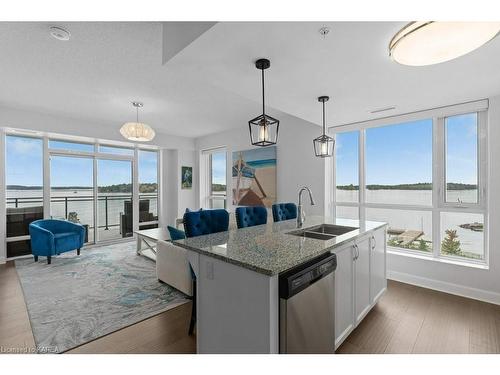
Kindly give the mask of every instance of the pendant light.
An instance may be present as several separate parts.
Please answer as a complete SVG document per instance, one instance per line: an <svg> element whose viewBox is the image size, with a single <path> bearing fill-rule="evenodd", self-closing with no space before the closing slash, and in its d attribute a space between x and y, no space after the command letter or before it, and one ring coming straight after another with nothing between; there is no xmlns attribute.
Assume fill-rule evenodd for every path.
<svg viewBox="0 0 500 375"><path fill-rule="evenodd" d="M256 68L262 71L262 114L255 118L249 121L249 128L251 141L252 145L263 147L273 145L277 143L279 124L280 121L270 116L265 113L265 97L264 74L264 70L270 68L270 61L267 59L258 59L255 64Z"/></svg>
<svg viewBox="0 0 500 375"><path fill-rule="evenodd" d="M389 53L391 58L400 64L412 66L423 66L441 63L454 59L473 51L486 43L495 37L500 32L500 22L452 22L421 21L417 22L411 22L398 32L391 40L389 46Z"/></svg>
<svg viewBox="0 0 500 375"><path fill-rule="evenodd" d="M329 100L329 96L318 96L318 101L322 103L323 107L323 134L313 140L314 149L316 157L323 157L321 158L330 157L333 155L334 146L335 142L333 138L327 135L326 134L325 106L325 102Z"/></svg>
<svg viewBox="0 0 500 375"><path fill-rule="evenodd" d="M139 102L132 102L132 104L136 109L136 122L128 122L123 125L120 130L121 135L129 140L134 141L151 141L155 136L155 132L149 125L139 122L138 112L139 108L143 108L143 103Z"/></svg>

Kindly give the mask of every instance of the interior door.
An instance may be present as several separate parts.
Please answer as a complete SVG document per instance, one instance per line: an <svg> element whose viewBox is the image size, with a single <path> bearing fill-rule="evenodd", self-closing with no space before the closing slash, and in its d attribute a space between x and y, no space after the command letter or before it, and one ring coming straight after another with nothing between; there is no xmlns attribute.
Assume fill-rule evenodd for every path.
<svg viewBox="0 0 500 375"><path fill-rule="evenodd" d="M385 230L381 229L374 232L370 239L370 296L372 304L378 299L387 286L386 275L386 254L385 249L386 243Z"/></svg>
<svg viewBox="0 0 500 375"><path fill-rule="evenodd" d="M353 291L354 281L353 279L354 275L354 249L351 243L349 245L341 249L335 251L337 258L337 268L335 272L335 349L338 348L353 328L354 290Z"/></svg>
<svg viewBox="0 0 500 375"><path fill-rule="evenodd" d="M354 263L355 273L355 324L357 325L362 319L368 311L370 307L370 240L368 236L362 240L356 242L355 254L354 258L356 259Z"/></svg>

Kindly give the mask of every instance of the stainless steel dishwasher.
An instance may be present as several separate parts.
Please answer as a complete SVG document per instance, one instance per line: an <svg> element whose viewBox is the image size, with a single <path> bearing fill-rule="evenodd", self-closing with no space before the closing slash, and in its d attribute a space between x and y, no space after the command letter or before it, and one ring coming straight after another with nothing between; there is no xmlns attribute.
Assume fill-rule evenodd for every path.
<svg viewBox="0 0 500 375"><path fill-rule="evenodd" d="M280 353L334 353L335 343L335 281L334 272L337 266L336 254L327 253L281 274L279 278L279 288L280 302L279 306L280 316Z"/></svg>

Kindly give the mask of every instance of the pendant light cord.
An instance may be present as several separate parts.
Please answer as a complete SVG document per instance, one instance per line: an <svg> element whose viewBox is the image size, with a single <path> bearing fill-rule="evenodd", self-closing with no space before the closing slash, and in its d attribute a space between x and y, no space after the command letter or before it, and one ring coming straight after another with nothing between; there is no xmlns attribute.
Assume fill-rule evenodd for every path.
<svg viewBox="0 0 500 375"><path fill-rule="evenodd" d="M326 126L325 123L326 125L325 118L325 102L324 100L322 101L323 107L323 135L325 135L325 130Z"/></svg>
<svg viewBox="0 0 500 375"><path fill-rule="evenodd" d="M265 88L264 73L264 69L261 69L262 73L262 105L263 109L262 110L264 116L265 114Z"/></svg>

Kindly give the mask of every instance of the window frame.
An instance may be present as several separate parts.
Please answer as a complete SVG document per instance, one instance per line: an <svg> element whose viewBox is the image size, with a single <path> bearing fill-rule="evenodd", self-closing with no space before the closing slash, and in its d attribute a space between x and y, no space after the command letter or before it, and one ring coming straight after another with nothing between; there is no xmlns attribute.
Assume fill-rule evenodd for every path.
<svg viewBox="0 0 500 375"><path fill-rule="evenodd" d="M223 200L225 209L227 209L228 191L228 149L224 146L208 149L200 151L200 167L200 207L207 209L212 209L213 200ZM212 189L212 154L220 153L224 152L226 157L226 194L222 195L214 195Z"/></svg>
<svg viewBox="0 0 500 375"><path fill-rule="evenodd" d="M484 268L488 268L489 264L488 223L488 169L489 162L488 155L488 99L400 115L333 127L329 128L329 133L336 139L337 133L359 131L359 202L348 202L336 201L336 152L332 157L330 163L331 176L327 176L327 187L331 204L331 208L328 213L336 217L336 207L357 207L360 222L366 220L366 208L373 208L415 211L430 211L432 215L432 252L426 253L421 251L388 246L390 252L415 257L438 261ZM366 129L400 124L432 118L432 205L412 205L384 203L366 203ZM478 153L477 157L478 169L478 203L468 203L446 202L446 149L445 118L464 114L477 112L478 140ZM483 243L483 259L479 260L456 256L441 255L441 212L474 213L482 214L484 218Z"/></svg>
<svg viewBox="0 0 500 375"><path fill-rule="evenodd" d="M161 213L161 159L160 147L136 143L129 143L95 140L83 137L66 136L58 134L46 133L35 133L31 131L12 128L0 128L1 141L0 145L3 152L5 152L6 144L6 137L11 136L38 139L43 141L43 149L42 153L43 161L43 215L45 219L50 218L51 212L50 156L85 157L94 159L94 197L97 197L97 188L95 184L97 173L96 163L98 159L130 161L132 168L132 197L134 206L133 213L133 231L139 230L141 226L152 225L159 225L162 220ZM139 223L139 150L157 152L157 182L158 186L157 199L157 220ZM4 191L0 205L1 222L0 239L4 244L4 252L0 252L0 259L11 260L30 256L28 255L7 258L6 243L20 241L31 239L29 235L10 237L6 236L6 182L5 175L1 182ZM48 144L51 140L55 141L93 145L93 152L85 151L50 148ZM99 151L99 145L121 148L130 148L135 152L131 155L104 153ZM102 245L130 241L131 236L123 239L103 240L97 242L97 237L94 237L94 242L87 245L92 246L98 243ZM96 224L97 200L94 198L94 228ZM3 168L7 167L4 160Z"/></svg>

